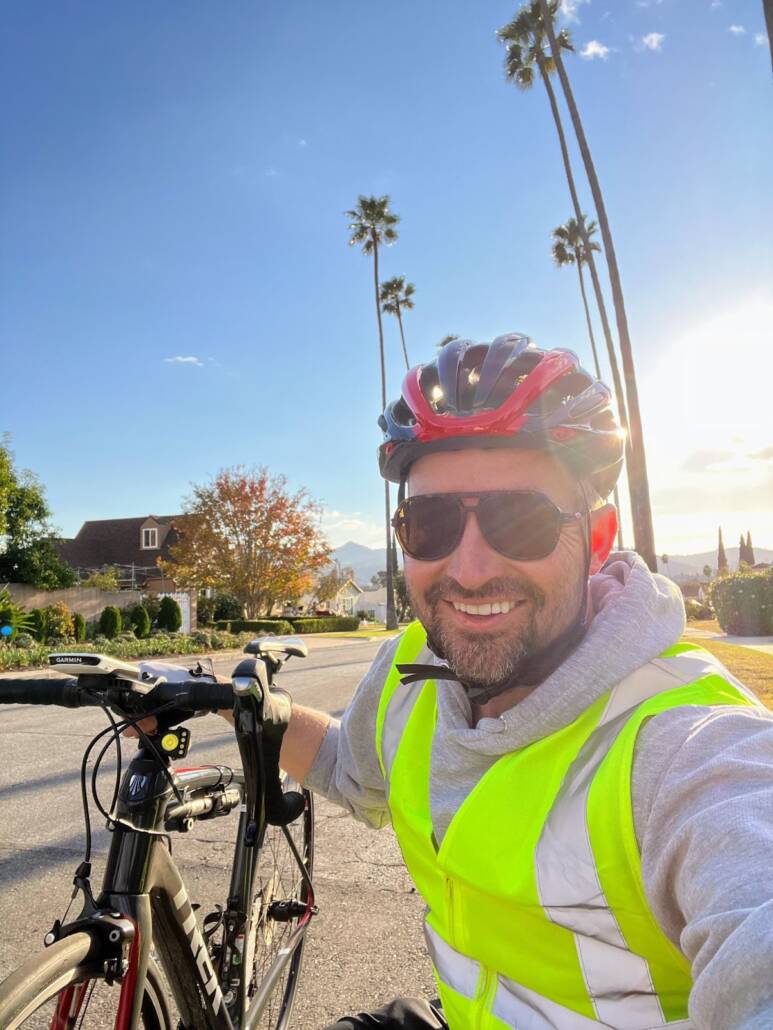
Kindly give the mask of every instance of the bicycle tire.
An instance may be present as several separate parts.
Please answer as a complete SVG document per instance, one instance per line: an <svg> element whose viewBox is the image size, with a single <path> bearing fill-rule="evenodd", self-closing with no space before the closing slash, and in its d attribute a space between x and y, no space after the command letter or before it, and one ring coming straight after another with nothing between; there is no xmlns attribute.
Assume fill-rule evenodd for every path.
<svg viewBox="0 0 773 1030"><path fill-rule="evenodd" d="M268 825L258 861L253 896L253 915L252 956L245 956L252 967L252 976L247 999L253 997L272 962L301 920L300 916L281 924L270 917L270 905L277 901L300 901L305 907L309 902L309 888L298 868L282 828ZM257 1026L262 1030L284 1030L288 1027L302 966L305 934L301 939L268 1000ZM314 829L314 812L312 795L283 773L282 784L284 791L301 791L305 801L304 812L287 828L304 863L310 879L313 873Z"/></svg>
<svg viewBox="0 0 773 1030"><path fill-rule="evenodd" d="M115 1024L106 1012L116 1010L121 985L109 986L104 978L102 963L87 960L92 940L87 933L78 933L59 941L42 953L34 956L7 977L0 986L0 1026L5 1030L49 1030L63 993L69 988L92 984L94 989L87 987L76 1025L84 1030L96 1030ZM149 960L139 1026L144 1030L174 1030L160 973L154 962Z"/></svg>

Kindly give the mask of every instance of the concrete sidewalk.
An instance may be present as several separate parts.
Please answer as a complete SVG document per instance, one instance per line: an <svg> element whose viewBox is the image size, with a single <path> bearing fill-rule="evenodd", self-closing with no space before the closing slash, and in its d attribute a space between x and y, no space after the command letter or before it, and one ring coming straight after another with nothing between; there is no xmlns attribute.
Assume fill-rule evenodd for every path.
<svg viewBox="0 0 773 1030"><path fill-rule="evenodd" d="M718 633L713 631L692 629L688 626L685 630L684 635L697 641L701 639L711 639L721 643L731 644L757 650L773 656L773 636L762 636L748 637Z"/></svg>

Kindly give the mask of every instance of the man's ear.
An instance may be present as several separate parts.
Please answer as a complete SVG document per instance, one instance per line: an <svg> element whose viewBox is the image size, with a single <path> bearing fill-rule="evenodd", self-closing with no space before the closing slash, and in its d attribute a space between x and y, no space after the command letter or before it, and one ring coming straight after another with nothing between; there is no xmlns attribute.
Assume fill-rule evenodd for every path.
<svg viewBox="0 0 773 1030"><path fill-rule="evenodd" d="M590 516L591 526L591 551L590 574L592 575L598 572L606 561L613 547L618 525L616 508L611 504L607 504L602 507L593 511Z"/></svg>

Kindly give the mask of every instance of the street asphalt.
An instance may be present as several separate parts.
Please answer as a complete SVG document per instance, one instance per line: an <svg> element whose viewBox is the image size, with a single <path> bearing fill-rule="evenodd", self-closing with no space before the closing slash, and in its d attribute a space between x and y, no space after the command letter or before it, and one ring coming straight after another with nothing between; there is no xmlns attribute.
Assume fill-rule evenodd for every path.
<svg viewBox="0 0 773 1030"><path fill-rule="evenodd" d="M434 998L434 985L421 930L423 905L407 876L391 830L371 831L325 800L317 798L315 888L320 912L311 926L292 1026L304 1030L320 1029L343 1014L373 1008L402 993ZM0 980L36 949L55 918L62 915L70 896L72 873L83 856L83 821L79 788L81 754L93 735L106 724L98 711L7 706L0 709L0 738L3 760L0 770ZM379 647L368 640L307 640L311 649L307 659L291 659L280 680L297 702L339 716ZM192 899L202 904L201 915L224 900L236 819L232 817L197 824L188 835L174 835L174 855ZM238 751L229 726L215 715L189 723L194 740L187 762L238 764ZM93 883L98 886L110 837L96 816ZM228 674L239 656L218 656L214 664L219 674ZM108 799L112 780L107 765L103 791Z"/></svg>

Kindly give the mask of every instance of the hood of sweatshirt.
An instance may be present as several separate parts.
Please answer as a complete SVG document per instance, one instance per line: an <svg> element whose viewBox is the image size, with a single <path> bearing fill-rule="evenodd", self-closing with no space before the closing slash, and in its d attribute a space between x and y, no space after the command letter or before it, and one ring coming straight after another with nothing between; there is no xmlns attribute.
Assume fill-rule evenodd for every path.
<svg viewBox="0 0 773 1030"><path fill-rule="evenodd" d="M497 718L482 718L475 727L471 727L471 706L463 688L455 681L438 681L438 733L435 740L441 751L448 747L458 754L459 747L488 756L495 756L519 749L551 734L575 720L586 708L622 679L672 645L684 633L685 611L681 593L675 583L663 576L652 574L642 559L633 552L620 552L612 555L602 570L589 581L593 618L585 637L565 661L523 700Z"/></svg>

